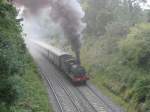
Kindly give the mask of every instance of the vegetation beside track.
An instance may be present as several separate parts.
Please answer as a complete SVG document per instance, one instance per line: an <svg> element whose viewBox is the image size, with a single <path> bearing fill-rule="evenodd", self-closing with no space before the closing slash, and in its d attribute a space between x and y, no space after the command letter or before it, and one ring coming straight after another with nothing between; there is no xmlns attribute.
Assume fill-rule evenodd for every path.
<svg viewBox="0 0 150 112"><path fill-rule="evenodd" d="M85 19L87 24L87 28L83 39L84 43L81 52L81 58L82 62L87 69L90 75L92 80L99 88L103 88L104 92L108 94L116 101L119 102L118 104L124 105L125 109L131 112L150 112L150 73L149 69L150 65L150 22L150 17L149 16L150 10L143 10L138 3L142 1L136 0L137 4L131 3L133 2L129 0L125 0L122 2L119 1L113 2L113 0L108 0L106 3L104 0L94 1L86 0L83 2L83 6L86 12Z"/></svg>
<svg viewBox="0 0 150 112"><path fill-rule="evenodd" d="M17 12L15 8L9 3L4 0L0 0L0 112L51 112L48 101L48 94L45 92L44 85L40 79L40 78L35 67L31 58L25 47L21 33L22 33L22 29L19 22L16 20Z"/></svg>
<svg viewBox="0 0 150 112"><path fill-rule="evenodd" d="M37 67L32 63L29 64L31 65L27 67L25 74L22 78L23 78L23 83L22 87L23 87L25 91L23 96L17 103L15 107L15 112L22 112L26 111L37 112L53 112L48 100L48 93L45 91L47 91L45 87L44 86L43 81L41 79L40 75L37 71ZM29 61L32 62L32 60Z"/></svg>
<svg viewBox="0 0 150 112"><path fill-rule="evenodd" d="M126 109L130 109L127 111L132 112L136 111L143 112L147 112L149 111L150 103L149 104L150 99L149 94L150 96L150 77L149 64L149 60L150 58L148 54L150 53L149 48L150 40L149 42L150 32L150 24L148 23L143 23L133 27L127 37L118 41L117 43L117 47L118 47L116 51L111 53L112 54L106 54L104 53L106 49L103 45L103 44L107 44L105 38L93 41L95 40L90 38L89 37L91 43L85 44L84 48L82 48L82 54L81 56L82 62L87 69L90 75L91 75L91 79L97 86L101 88L106 89L113 94L115 94L112 96L118 96L120 100L119 101L117 97L112 97L116 99L120 102L118 103L124 105ZM99 48L99 50L97 46L101 46ZM106 45L107 47L110 45Z"/></svg>

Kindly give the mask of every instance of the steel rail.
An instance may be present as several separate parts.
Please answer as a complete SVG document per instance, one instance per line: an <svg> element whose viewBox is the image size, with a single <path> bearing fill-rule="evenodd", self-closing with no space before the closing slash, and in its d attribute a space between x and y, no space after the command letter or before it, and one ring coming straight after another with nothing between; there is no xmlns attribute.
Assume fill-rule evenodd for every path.
<svg viewBox="0 0 150 112"><path fill-rule="evenodd" d="M78 106L75 104L75 99L73 98L72 94L69 89L64 86L63 86L64 84L63 84L65 82L58 80L58 78L56 77L56 75L55 76L61 88L62 87L65 92L68 95L68 98L70 99L73 105L75 106L78 112L83 112L78 108ZM57 73L56 73L57 74ZM58 76L58 75L57 76Z"/></svg>
<svg viewBox="0 0 150 112"><path fill-rule="evenodd" d="M54 95L59 107L61 112L65 112L63 109L63 108L59 99L55 90L53 86L53 82L46 77L46 76L42 71L40 67L39 68L39 72L40 72L42 77L46 80L53 93L53 95Z"/></svg>
<svg viewBox="0 0 150 112"><path fill-rule="evenodd" d="M89 90L91 90L94 95L95 93L95 97L96 95L99 99L100 100L105 104L103 105L106 105L112 112L116 112L110 105L103 100L104 99L100 97L87 83L87 88L88 86Z"/></svg>
<svg viewBox="0 0 150 112"><path fill-rule="evenodd" d="M77 89L82 96L89 104L91 106L95 112L98 112L95 108L91 103L81 91L78 87Z"/></svg>

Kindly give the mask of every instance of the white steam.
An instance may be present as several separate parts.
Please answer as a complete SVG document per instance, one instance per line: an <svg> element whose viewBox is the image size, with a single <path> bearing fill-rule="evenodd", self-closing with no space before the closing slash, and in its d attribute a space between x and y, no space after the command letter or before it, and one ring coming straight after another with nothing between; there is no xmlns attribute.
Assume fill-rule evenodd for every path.
<svg viewBox="0 0 150 112"><path fill-rule="evenodd" d="M36 36L41 37L43 36L43 33L47 33L48 32L47 30L51 31L50 30L52 29L47 29L47 27L45 26L46 28L39 26L39 21L43 20L48 17L52 18L53 21L59 25L62 29L67 39L76 55L78 60L80 61L80 52L82 33L86 25L86 24L82 22L82 19L84 16L85 15L80 4L77 0L24 0L26 1L18 0L13 0L19 5L24 5L22 6L26 7L26 11L24 17L25 15L25 20L24 24L25 26L25 30L29 30L30 28L30 34L27 35L33 34L31 36L34 34ZM42 17L40 13L45 9L46 13L43 13L47 15L42 15ZM48 25L49 23L48 21L45 25ZM39 16L40 14L41 18ZM38 19L38 23L37 21ZM43 17L44 16L46 17ZM42 36L41 35L42 33Z"/></svg>

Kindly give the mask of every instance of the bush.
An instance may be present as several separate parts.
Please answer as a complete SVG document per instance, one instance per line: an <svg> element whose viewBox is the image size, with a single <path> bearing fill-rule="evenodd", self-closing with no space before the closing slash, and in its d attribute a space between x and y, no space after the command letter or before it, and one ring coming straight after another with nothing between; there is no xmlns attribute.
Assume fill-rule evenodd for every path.
<svg viewBox="0 0 150 112"><path fill-rule="evenodd" d="M145 78L137 80L137 82L135 84L134 88L135 96L134 96L136 100L138 103L142 103L146 102L146 99L147 101L150 97L149 98L150 94L150 78L148 77Z"/></svg>
<svg viewBox="0 0 150 112"><path fill-rule="evenodd" d="M150 24L141 24L139 25L134 26L136 27L131 28L131 32L130 33L126 39L121 41L120 44L120 48L121 54L123 58L124 59L122 59L124 63L132 66L135 66L146 69L148 70L150 65Z"/></svg>
<svg viewBox="0 0 150 112"><path fill-rule="evenodd" d="M5 103L7 107L8 106L9 106L15 103L16 99L18 99L20 94L22 93L21 84L21 78L17 76L12 76L14 77L10 77L7 79L2 79L0 82L0 104L1 104Z"/></svg>
<svg viewBox="0 0 150 112"><path fill-rule="evenodd" d="M104 38L101 37L99 40L92 38L93 39L90 38L86 39L86 43L84 48L82 48L82 52L81 58L83 62L86 66L91 72L91 74L95 74L94 83L95 81L98 86L100 83L103 85L113 93L117 95L121 96L122 99L128 103L130 103L129 102L133 104L133 108L136 107L138 108L134 109L139 112L149 112L150 108L150 75L149 67L150 65L150 24L146 24L142 23L144 24L135 25L127 36L127 38L124 34L126 33L121 33L121 34L116 31L118 30L111 28L107 30L109 30ZM112 30L114 34L111 33ZM122 38L121 35L122 35L124 36ZM117 26L119 25L113 24ZM103 66L98 66L101 65Z"/></svg>
<svg viewBox="0 0 150 112"><path fill-rule="evenodd" d="M8 108L15 103L19 96L19 93L21 93L21 89L20 79L19 77L24 74L25 65L26 61L25 56L26 58L25 47L23 43L23 39L21 37L21 30L22 32L20 25L16 20L16 17L17 13L15 8L11 5L0 1L0 15L3 15L1 16L0 17L0 105L1 105L5 108L4 106L7 106Z"/></svg>

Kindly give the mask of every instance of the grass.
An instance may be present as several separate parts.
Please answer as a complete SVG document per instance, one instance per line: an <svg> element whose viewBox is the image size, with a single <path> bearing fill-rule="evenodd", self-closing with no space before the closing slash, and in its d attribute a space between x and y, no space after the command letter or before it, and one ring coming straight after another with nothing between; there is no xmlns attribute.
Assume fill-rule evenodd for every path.
<svg viewBox="0 0 150 112"><path fill-rule="evenodd" d="M48 98L48 94L46 88L45 88L43 83L38 72L37 73L37 68L32 64L26 69L26 73L23 77L23 86L25 91L24 96L17 104L18 105L14 108L15 112L53 112L52 108L49 103Z"/></svg>
<svg viewBox="0 0 150 112"><path fill-rule="evenodd" d="M135 111L134 106L131 106L132 104L126 102L119 96L110 91L109 89L104 86L104 82L105 83L104 81L109 81L108 80L105 76L106 75L102 73L98 73L94 75L91 80L93 84L95 84L102 92L104 94L108 97L114 102L118 105L122 107L122 108L128 112L136 112L136 109Z"/></svg>

